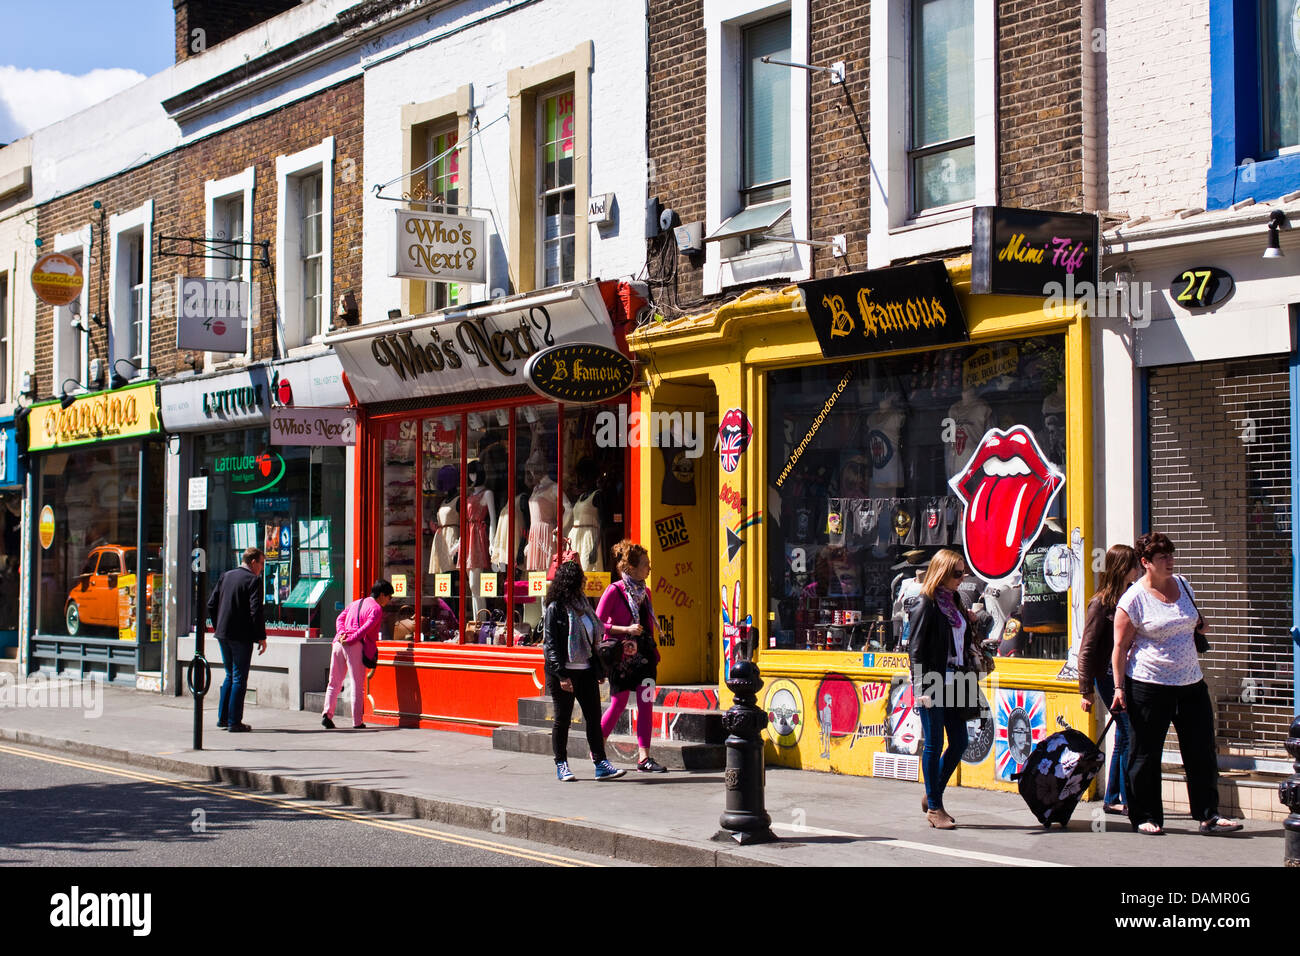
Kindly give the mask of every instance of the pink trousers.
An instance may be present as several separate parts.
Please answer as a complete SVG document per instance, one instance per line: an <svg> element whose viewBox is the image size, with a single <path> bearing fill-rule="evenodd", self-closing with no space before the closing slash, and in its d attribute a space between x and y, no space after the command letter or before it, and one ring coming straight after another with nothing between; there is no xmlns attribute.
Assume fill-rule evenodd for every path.
<svg viewBox="0 0 1300 956"><path fill-rule="evenodd" d="M639 746L648 750L650 746L653 715L654 692L646 694L637 689L636 735ZM601 719L602 736L607 737L611 734L628 701L628 696L634 692L629 690L612 694L608 707Z"/></svg>
<svg viewBox="0 0 1300 956"><path fill-rule="evenodd" d="M354 724L360 724L363 720L365 697L365 669L362 659L362 641L355 641L345 644L335 640L332 650L329 680L323 715L332 719L336 703L344 681L345 674L351 674L353 689L352 719Z"/></svg>

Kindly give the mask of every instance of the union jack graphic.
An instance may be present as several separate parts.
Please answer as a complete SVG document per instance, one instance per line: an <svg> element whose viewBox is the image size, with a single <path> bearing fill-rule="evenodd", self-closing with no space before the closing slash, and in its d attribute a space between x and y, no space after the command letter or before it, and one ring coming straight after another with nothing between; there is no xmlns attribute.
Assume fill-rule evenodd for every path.
<svg viewBox="0 0 1300 956"><path fill-rule="evenodd" d="M1046 736L1045 694L1040 691L1014 690L999 690L994 739L995 773L998 780L1010 781L1013 774L1020 772L1026 764L1029 753L1037 743ZM1014 739L1014 729L1027 724L1029 739L1022 744Z"/></svg>
<svg viewBox="0 0 1300 956"><path fill-rule="evenodd" d="M746 450L752 436L752 426L742 410L734 408L728 410L721 421L718 434L718 444L721 466L726 473L733 473L738 466L741 454Z"/></svg>

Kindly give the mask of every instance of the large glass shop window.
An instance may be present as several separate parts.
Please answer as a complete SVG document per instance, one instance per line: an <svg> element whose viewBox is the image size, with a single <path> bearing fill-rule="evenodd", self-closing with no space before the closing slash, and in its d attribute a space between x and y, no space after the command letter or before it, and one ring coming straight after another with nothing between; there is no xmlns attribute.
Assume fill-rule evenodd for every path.
<svg viewBox="0 0 1300 956"><path fill-rule="evenodd" d="M388 421L380 426L380 574L394 584L396 594L385 615L384 638L466 645L529 646L540 643L541 607L545 581L558 554L577 550L595 595L608 582L609 550L624 535L623 451L616 428L599 426L620 421L617 405L563 411L555 405L527 406L437 414Z"/></svg>
<svg viewBox="0 0 1300 956"><path fill-rule="evenodd" d="M966 604L977 609L986 642L1001 655L1064 660L1068 652L1066 591L1079 558L1068 548L1065 509L1065 393L1063 337L1055 336L988 345L973 345L912 355L775 371L768 375L769 420L774 428L768 442L769 593L774 616L768 646L789 650L905 650L907 622L930 558L942 547L962 553L970 572L961 588Z"/></svg>
<svg viewBox="0 0 1300 956"><path fill-rule="evenodd" d="M125 443L85 446L65 452L53 452L40 457L39 499L32 514L46 517L51 537L39 536L37 555L37 628L41 634L99 638L136 639L133 575L138 571L136 558L139 444ZM154 594L161 596L163 521L161 494L164 484L163 450L157 443L146 444L151 500L158 503L146 511L146 573L150 575L147 592L151 627L146 643L161 640L161 601L151 600Z"/></svg>
<svg viewBox="0 0 1300 956"><path fill-rule="evenodd" d="M333 638L338 605L343 601L347 450L341 447L271 445L268 429L257 428L201 435L196 440L196 460L209 471L209 502L207 526L208 583L212 587L222 573L239 565L245 548L256 547L264 551L263 596L265 619L270 627L318 628L321 636Z"/></svg>

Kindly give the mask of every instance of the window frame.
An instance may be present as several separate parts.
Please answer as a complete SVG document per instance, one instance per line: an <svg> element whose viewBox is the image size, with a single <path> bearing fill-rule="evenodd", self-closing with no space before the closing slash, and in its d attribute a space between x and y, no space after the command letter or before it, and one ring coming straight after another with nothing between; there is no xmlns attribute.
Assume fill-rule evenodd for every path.
<svg viewBox="0 0 1300 956"><path fill-rule="evenodd" d="M53 307L53 344L50 391L53 398L63 397L62 386L67 379L74 379L85 388L87 383L89 366L89 334L72 328L73 313L70 305ZM79 259L84 277L87 273L87 262L92 241L92 228L88 223L76 232L56 235L52 249ZM82 323L89 328L89 281L84 281L77 302Z"/></svg>
<svg viewBox="0 0 1300 956"><path fill-rule="evenodd" d="M870 77L870 161L871 165L870 228L868 239L868 268L885 267L894 261L971 245L972 209L998 203L998 124L997 20L994 0L973 0L974 50L974 107L975 191L971 201L914 212L910 145L911 109L910 0L871 0ZM891 204L890 197L907 197Z"/></svg>
<svg viewBox="0 0 1300 956"><path fill-rule="evenodd" d="M330 305L333 300L333 200L335 149L334 136L328 136L317 145L293 154L277 156L275 162L277 192L276 269L276 350L279 357L322 351L324 347L323 339L329 328ZM321 293L323 306L316 330L306 327L300 226L302 217L298 181L317 172L321 178L321 216L322 238L321 265Z"/></svg>
<svg viewBox="0 0 1300 956"><path fill-rule="evenodd" d="M808 4L762 0L705 0L706 58L706 194L705 237L724 231L732 217L766 204L743 205L744 173L744 34L747 29L786 15L790 20L791 62L809 62L810 36ZM702 282L705 295L717 294L734 285L777 278L795 281L812 277L812 251L804 244L743 238L706 241ZM786 67L790 72L790 143L789 212L777 220L772 232L806 240L809 236L809 71Z"/></svg>
<svg viewBox="0 0 1300 956"><path fill-rule="evenodd" d="M13 399L11 350L12 340L12 326L10 287L10 273L4 270L0 275L0 405L8 404Z"/></svg>
<svg viewBox="0 0 1300 956"><path fill-rule="evenodd" d="M545 105L548 100L568 94L574 97L574 127L577 123L576 96L573 84L561 81L538 89L535 98L535 111L534 175L536 206L534 244L539 253L536 257L534 282L536 288L542 289L569 283L577 280L576 248L577 244L577 169L579 161L575 128L573 164L573 182L549 188L545 187L545 150L551 143L545 139ZM547 200L561 196L561 222L563 196L571 192L574 197L574 275L566 277L561 264L559 282L547 283L546 270L546 258L545 211ZM566 234L562 233L552 240L560 243L562 264L562 244ZM563 141L563 137L554 143L558 147Z"/></svg>
<svg viewBox="0 0 1300 956"><path fill-rule="evenodd" d="M243 353L215 353L210 351L204 352L204 369L208 371L248 364L253 361L253 329L256 323L256 299L251 258L253 235L253 201L255 189L255 167L249 166L239 173L219 180L210 180L205 183L205 235L209 241L216 241L218 233L226 221L222 215L222 208L237 200L242 204L241 252L246 258L240 265L243 280L248 284L244 305L250 318L246 328L245 349ZM207 259L204 277L210 279L230 279L231 264L219 259Z"/></svg>

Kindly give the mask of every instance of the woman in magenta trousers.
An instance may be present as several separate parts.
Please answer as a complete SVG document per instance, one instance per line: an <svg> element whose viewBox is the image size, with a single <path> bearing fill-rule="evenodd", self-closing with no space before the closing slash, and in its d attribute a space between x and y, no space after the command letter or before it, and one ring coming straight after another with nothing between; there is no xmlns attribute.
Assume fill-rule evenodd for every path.
<svg viewBox="0 0 1300 956"><path fill-rule="evenodd" d="M637 769L642 772L663 773L668 771L649 754L657 668L660 658L655 638L656 620L646 582L651 567L647 548L626 539L614 547L615 566L621 577L606 589L597 608L597 614L604 626L606 635L621 638L623 642L621 660L609 667L611 699L601 721L602 736L608 738L627 704L630 694L636 693L636 731L639 755Z"/></svg>
<svg viewBox="0 0 1300 956"><path fill-rule="evenodd" d="M371 596L354 602L341 612L336 622L336 636L332 647L329 679L322 722L325 729L334 729L333 716L336 704L346 673L351 675L353 687L353 702L352 713L354 729L364 729L362 720L365 696L365 668L362 658L363 649L368 645L373 648L378 637L382 620L382 608L391 601L394 591L390 582L380 579L372 587Z"/></svg>

